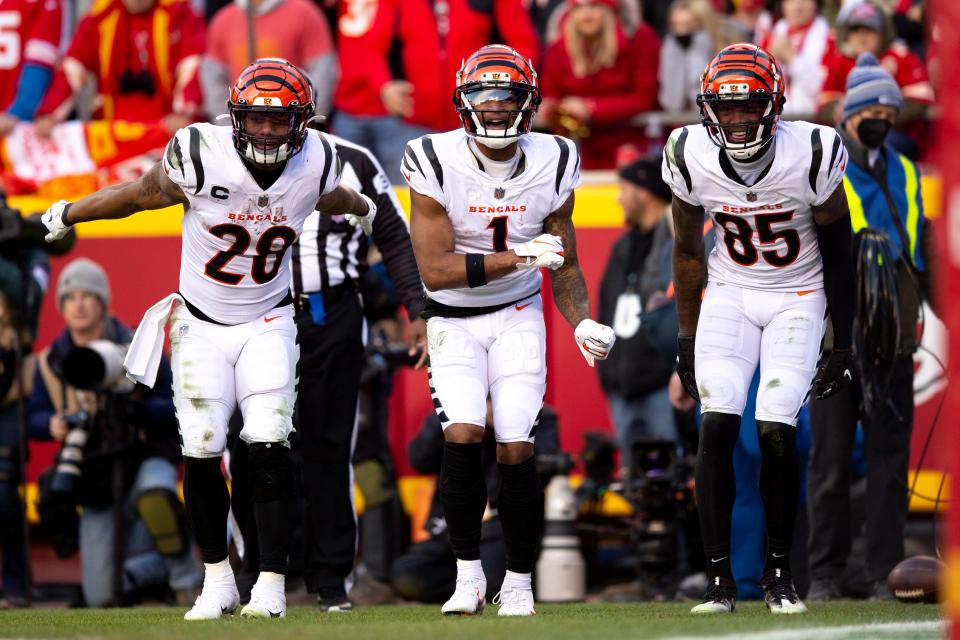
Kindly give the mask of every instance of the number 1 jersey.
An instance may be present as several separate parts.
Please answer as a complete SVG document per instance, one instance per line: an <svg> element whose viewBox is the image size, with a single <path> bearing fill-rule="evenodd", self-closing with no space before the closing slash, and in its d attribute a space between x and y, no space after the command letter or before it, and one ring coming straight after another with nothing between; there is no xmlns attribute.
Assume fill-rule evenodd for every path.
<svg viewBox="0 0 960 640"><path fill-rule="evenodd" d="M485 172L469 144L469 137L461 128L441 134L424 136L410 142L406 149L401 169L411 189L440 203L446 211L454 230L455 252L487 254L507 250L543 234L545 218L562 206L580 182L579 157L574 142L562 137L536 133L525 134L519 141L520 159L512 177L501 180ZM464 287L428 292L428 297L442 304L455 307L483 307L507 304L531 296L539 290L542 278L539 269L518 269L512 273L475 288Z"/></svg>
<svg viewBox="0 0 960 640"><path fill-rule="evenodd" d="M708 261L708 280L750 289L789 292L819 289L823 287L822 268L812 207L822 204L842 182L848 155L837 132L830 128L799 121L783 121L778 124L773 143L774 158L753 186L747 186L736 172L724 151L712 142L703 125L688 126L673 131L664 149L662 175L676 197L692 205L701 206L713 221L716 240Z"/></svg>
<svg viewBox="0 0 960 640"><path fill-rule="evenodd" d="M299 235L320 196L337 188L340 180L340 166L335 146L322 134L310 129L301 151L287 161L281 175L266 190L259 186L233 145L232 128L201 123L182 128L173 136L164 153L163 167L168 177L181 188L188 199L182 224L182 244L179 289L184 298L212 319L225 324L234 325L254 320L276 306L287 295L290 281L290 247Z"/></svg>

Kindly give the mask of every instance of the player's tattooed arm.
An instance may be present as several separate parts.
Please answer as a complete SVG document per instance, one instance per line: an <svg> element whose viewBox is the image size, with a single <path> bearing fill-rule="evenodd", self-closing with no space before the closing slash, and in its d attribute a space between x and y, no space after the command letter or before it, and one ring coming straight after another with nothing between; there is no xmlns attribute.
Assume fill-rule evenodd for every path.
<svg viewBox="0 0 960 640"><path fill-rule="evenodd" d="M852 347L852 330L854 311L853 302L855 295L854 269L851 248L851 224L848 204L842 182L827 199L820 205L813 207L819 249L822 257L824 290L834 333L834 350L844 350Z"/></svg>
<svg viewBox="0 0 960 640"><path fill-rule="evenodd" d="M187 199L180 187L171 181L165 173L161 164L157 163L138 180L104 188L73 203L68 211L66 222L71 225L91 220L124 218L140 211L160 209L178 204L185 204Z"/></svg>
<svg viewBox="0 0 960 640"><path fill-rule="evenodd" d="M411 189L411 207L410 234L415 256L424 284L431 291L453 288L460 288L468 285L465 254L455 252L455 233L446 210L440 203ZM483 264L486 280L490 281L516 271L516 264L524 261L512 250L483 255Z"/></svg>
<svg viewBox="0 0 960 640"><path fill-rule="evenodd" d="M563 205L544 220L544 232L562 238L564 264L558 269L549 271L555 304L565 318L573 327L577 327L583 320L589 318L590 310L589 296L581 268L578 260L575 230L572 218L573 214L575 194L573 192Z"/></svg>
<svg viewBox="0 0 960 640"><path fill-rule="evenodd" d="M674 196L672 200L672 213L675 232L672 261L680 336L691 336L695 334L701 305L701 292L705 283L706 269L703 234L704 211L702 207L690 204Z"/></svg>

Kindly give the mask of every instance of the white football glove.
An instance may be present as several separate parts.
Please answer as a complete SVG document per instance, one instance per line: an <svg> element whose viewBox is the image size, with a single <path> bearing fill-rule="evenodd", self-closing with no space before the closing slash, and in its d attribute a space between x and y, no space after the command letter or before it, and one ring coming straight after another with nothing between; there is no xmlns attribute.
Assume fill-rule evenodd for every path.
<svg viewBox="0 0 960 640"><path fill-rule="evenodd" d="M603 360L607 358L614 344L616 337L612 328L598 323L590 319L585 319L575 328L575 339L589 366L593 367L595 360Z"/></svg>
<svg viewBox="0 0 960 640"><path fill-rule="evenodd" d="M376 215L377 207L371 199L362 193L357 194L367 203L369 210L365 215L358 215L350 213L344 215L349 224L355 227L359 225L365 235L371 235L373 228L373 221Z"/></svg>
<svg viewBox="0 0 960 640"><path fill-rule="evenodd" d="M516 265L518 269L527 268L539 268L543 267L553 270L560 268L564 264L562 238L549 234L543 234L527 242L512 248L520 258L525 258L525 262L521 262Z"/></svg>
<svg viewBox="0 0 960 640"><path fill-rule="evenodd" d="M47 210L41 217L41 221L49 232L44 238L46 242L52 242L61 239L72 229L72 225L66 224L63 220L63 215L70 202L65 200L60 200L50 206Z"/></svg>

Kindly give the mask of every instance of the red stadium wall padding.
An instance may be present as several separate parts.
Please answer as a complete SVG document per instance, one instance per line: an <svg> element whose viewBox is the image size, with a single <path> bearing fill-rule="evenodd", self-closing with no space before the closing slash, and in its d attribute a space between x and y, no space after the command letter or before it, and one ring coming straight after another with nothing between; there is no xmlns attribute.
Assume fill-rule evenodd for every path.
<svg viewBox="0 0 960 640"><path fill-rule="evenodd" d="M56 279L65 264L74 257L85 256L102 264L110 277L114 314L131 327L136 326L147 307L178 287L180 237L80 239L70 256L52 260L51 289L44 302L37 345L38 349L48 344L64 327L55 304ZM593 429L610 430L610 420L605 399L600 389L596 371L587 366L573 338L573 330L555 307L550 294L549 279L544 277L545 315L548 334L548 383L546 401L559 412L561 446L567 451L580 452L584 432ZM428 391L425 372L404 370L396 378L391 404L390 443L397 469L403 474L413 473L407 462L406 445L418 430L423 417L433 410ZM623 231L617 228L587 227L578 230L578 253L595 313L600 281L612 244ZM937 395L918 407L912 454L915 462L941 396ZM941 423L924 464L925 469L942 468L949 454L949 430ZM55 444L35 443L32 447L29 476L32 481L40 471L49 465L57 448Z"/></svg>

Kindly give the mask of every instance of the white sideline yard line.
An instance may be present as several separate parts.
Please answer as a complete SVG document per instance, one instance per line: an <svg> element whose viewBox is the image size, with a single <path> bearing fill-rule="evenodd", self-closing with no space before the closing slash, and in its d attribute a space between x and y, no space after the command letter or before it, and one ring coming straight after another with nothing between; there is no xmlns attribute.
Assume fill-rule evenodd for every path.
<svg viewBox="0 0 960 640"><path fill-rule="evenodd" d="M941 637L947 628L944 621L877 623L858 625L829 626L787 630L782 630L715 635L669 636L661 640L701 640L705 638L718 639L756 640L804 640L812 637L818 640L845 640L859 638L908 638L913 639L925 637L934 638ZM916 633L928 633L932 635L917 636ZM906 633L911 635L896 635Z"/></svg>

